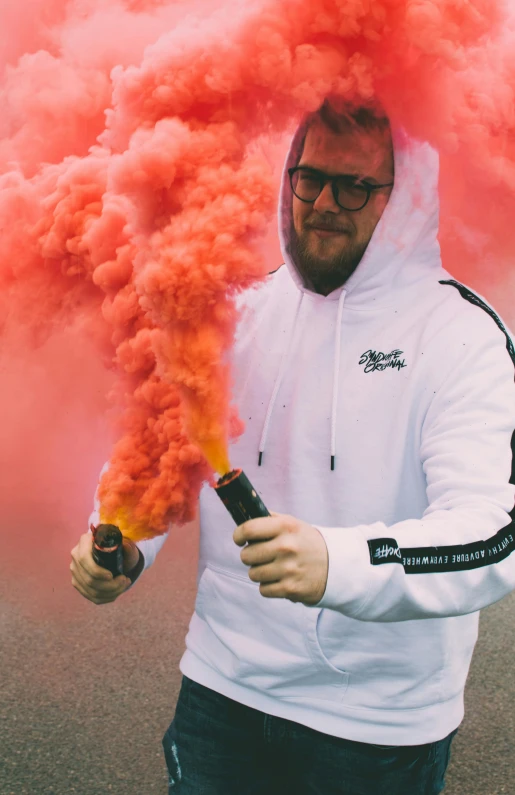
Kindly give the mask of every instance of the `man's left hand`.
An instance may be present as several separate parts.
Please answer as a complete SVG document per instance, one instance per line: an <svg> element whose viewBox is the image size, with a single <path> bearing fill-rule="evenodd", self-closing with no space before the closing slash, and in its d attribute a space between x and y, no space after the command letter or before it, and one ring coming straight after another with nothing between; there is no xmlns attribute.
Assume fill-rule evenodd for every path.
<svg viewBox="0 0 515 795"><path fill-rule="evenodd" d="M260 592L264 597L288 599L293 602L301 602L307 605L316 605L322 598L326 589L328 573L328 553L324 538L315 527L288 515L272 514L271 517L255 519L247 522L236 529L233 537L236 544L244 547L240 556L243 563L250 567L249 576L252 581L260 583Z"/></svg>

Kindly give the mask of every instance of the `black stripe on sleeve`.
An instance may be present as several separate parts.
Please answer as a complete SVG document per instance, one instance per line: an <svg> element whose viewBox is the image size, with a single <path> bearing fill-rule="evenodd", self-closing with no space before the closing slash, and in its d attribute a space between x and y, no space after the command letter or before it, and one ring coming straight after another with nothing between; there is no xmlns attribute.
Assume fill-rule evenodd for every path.
<svg viewBox="0 0 515 795"><path fill-rule="evenodd" d="M464 571L498 563L510 556L515 549L515 506L510 513L511 522L490 539L469 544L440 547L399 548L397 540L389 538L368 540L371 565L381 565L387 563L400 563L408 574L419 574ZM440 281L440 284L455 287L464 299L487 312L492 318L506 337L506 347L513 363L515 366L515 348L509 333L496 313L480 298L466 287L453 280ZM515 485L515 431L511 440L512 455L512 469L510 483Z"/></svg>
<svg viewBox="0 0 515 795"><path fill-rule="evenodd" d="M463 545L436 547L399 548L397 542L393 539L376 539L368 541L372 566L387 563L398 563L402 564L407 574L421 574L462 571L474 569L501 562L509 556L515 549L515 527L512 510L512 522L487 541L481 541Z"/></svg>
<svg viewBox="0 0 515 795"><path fill-rule="evenodd" d="M472 304L481 308L491 317L506 337L506 346L512 361L515 367L515 348L512 340L506 328L498 316L491 307L487 304L478 296L465 286L454 280L439 281L440 284L455 287L460 293L463 298Z"/></svg>

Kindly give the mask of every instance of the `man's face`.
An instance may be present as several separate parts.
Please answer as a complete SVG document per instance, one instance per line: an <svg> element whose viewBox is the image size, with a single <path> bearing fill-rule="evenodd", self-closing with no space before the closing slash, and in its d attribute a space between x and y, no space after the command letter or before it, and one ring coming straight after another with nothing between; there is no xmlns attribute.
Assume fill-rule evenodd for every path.
<svg viewBox="0 0 515 795"><path fill-rule="evenodd" d="M392 188L386 188L372 192L369 202L361 211L353 212L342 209L336 202L329 182L314 203L306 203L293 196L292 254L303 277L321 294L327 295L345 282L354 271L361 260L388 202ZM393 148L389 132L357 130L335 133L318 120L309 128L299 166L305 166L324 172L329 175L353 175L371 184L392 184L394 177Z"/></svg>

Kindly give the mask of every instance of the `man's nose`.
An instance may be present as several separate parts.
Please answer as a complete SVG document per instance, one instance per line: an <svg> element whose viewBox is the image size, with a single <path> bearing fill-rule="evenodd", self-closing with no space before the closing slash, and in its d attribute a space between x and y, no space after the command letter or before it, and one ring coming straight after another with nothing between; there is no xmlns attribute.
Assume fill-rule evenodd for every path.
<svg viewBox="0 0 515 795"><path fill-rule="evenodd" d="M341 210L341 209L335 200L332 189L331 183L327 183L314 204L314 209L318 211L320 214L328 212L338 214Z"/></svg>

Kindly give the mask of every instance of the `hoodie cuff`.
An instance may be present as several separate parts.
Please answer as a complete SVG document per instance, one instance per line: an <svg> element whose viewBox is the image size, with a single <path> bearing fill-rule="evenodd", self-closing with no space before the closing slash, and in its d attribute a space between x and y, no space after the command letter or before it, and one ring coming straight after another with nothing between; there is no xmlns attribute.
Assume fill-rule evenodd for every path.
<svg viewBox="0 0 515 795"><path fill-rule="evenodd" d="M332 609L341 612L350 617L357 617L361 609L368 601L371 571L370 556L366 536L370 531L370 526L347 528L340 527L332 528L316 526L323 537L327 546L329 567L326 589L323 597L315 607Z"/></svg>
<svg viewBox="0 0 515 795"><path fill-rule="evenodd" d="M144 558L144 566L142 570L143 571L147 569L153 564L158 553L165 541L169 533L157 537L136 542L138 549Z"/></svg>
<svg viewBox="0 0 515 795"><path fill-rule="evenodd" d="M145 558L141 550L137 546L139 555L137 564L128 572L126 572L126 576L130 579L132 586L144 570L146 566Z"/></svg>

